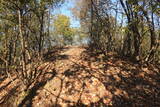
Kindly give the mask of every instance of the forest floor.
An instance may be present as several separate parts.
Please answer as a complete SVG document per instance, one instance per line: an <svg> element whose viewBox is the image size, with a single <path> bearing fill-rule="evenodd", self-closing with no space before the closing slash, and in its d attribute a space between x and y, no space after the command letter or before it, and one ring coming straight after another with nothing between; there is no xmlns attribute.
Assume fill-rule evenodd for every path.
<svg viewBox="0 0 160 107"><path fill-rule="evenodd" d="M69 47L56 48L51 51L45 55L45 61L40 67L43 71L42 75L28 93L23 93L15 90L20 90L21 86L19 81L16 76L12 76L12 81L8 78L1 76L0 79L0 106L5 107L14 106L10 104L17 101L19 107L23 106L44 107L53 107L51 106L60 107L68 107L75 106L79 107L83 106L100 107L112 106L121 107L127 107L131 106L137 107L141 106L148 107L156 107L160 106L160 70L159 66L150 65L146 66L141 65L130 61L126 58L122 58L117 55L113 53L110 53L106 56L89 51L88 48L72 46L67 46Z"/></svg>

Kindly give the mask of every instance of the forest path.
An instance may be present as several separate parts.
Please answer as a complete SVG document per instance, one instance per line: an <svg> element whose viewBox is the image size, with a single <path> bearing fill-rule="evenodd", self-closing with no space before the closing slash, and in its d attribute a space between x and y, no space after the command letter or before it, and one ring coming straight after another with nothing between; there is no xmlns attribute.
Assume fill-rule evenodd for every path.
<svg viewBox="0 0 160 107"><path fill-rule="evenodd" d="M108 91L107 91L103 83L99 80L100 74L95 71L92 71L90 67L90 63L89 63L83 59L82 60L83 52L86 51L85 49L80 47L73 46L71 47L66 47L58 54L55 62L54 63L56 73L57 73L55 77L47 83L41 91L39 91L38 95L34 98L33 102L35 107L38 106L45 107L43 106L48 106L54 104L59 105L63 107L69 106L73 106L76 104L82 105L84 104L86 105L97 102L102 99L104 103L109 104L111 99L107 99L112 96L110 95L112 94Z"/></svg>
<svg viewBox="0 0 160 107"><path fill-rule="evenodd" d="M73 46L68 46L61 50L58 54L56 60L52 61L55 69L56 74L54 78L47 82L41 91L39 91L33 101L33 105L36 107L37 106L45 107L43 106L60 106L62 107L79 106L77 107L86 105L91 106L103 106L103 107L112 105L115 106L136 106L141 105L145 106L148 105L155 106L160 105L159 100L160 100L160 96L157 94L160 93L160 87L159 83L160 77L158 76L160 73L160 69L157 67L151 65L147 67L144 67L140 65L119 57L113 53L109 54L106 56L89 51L88 48L85 48ZM148 99L155 99L153 101Z"/></svg>
<svg viewBox="0 0 160 107"><path fill-rule="evenodd" d="M19 86L14 86L13 82L12 82L7 78L1 78L3 82L0 83L0 106L5 107L7 106L7 100L10 99L8 105L9 107L11 102L17 101L14 99L22 100L20 106L45 107L80 107L84 106L99 107L113 106L117 107L122 106L126 107L131 106L151 106L156 107L160 106L160 84L160 67L153 65L143 66L137 63L132 62L126 58L120 58L117 54L113 53L107 53L107 56L90 51L89 48L80 47L76 46L68 46L64 47L54 47L50 52L46 53L45 60L37 69L41 69L42 73L32 87L30 92L26 94L21 95L16 95L15 92L21 88L19 80L15 78L14 83ZM22 99L18 98L22 96Z"/></svg>
<svg viewBox="0 0 160 107"><path fill-rule="evenodd" d="M67 71L66 70L71 68L73 64L74 65L76 61L77 63L83 61L80 59L82 52L85 50L83 48L75 47L67 47L67 48L63 50L63 51L59 53L60 58L61 56L60 60L58 59L57 58L55 65L56 65L55 69L56 67L56 71L58 71L60 73Z"/></svg>

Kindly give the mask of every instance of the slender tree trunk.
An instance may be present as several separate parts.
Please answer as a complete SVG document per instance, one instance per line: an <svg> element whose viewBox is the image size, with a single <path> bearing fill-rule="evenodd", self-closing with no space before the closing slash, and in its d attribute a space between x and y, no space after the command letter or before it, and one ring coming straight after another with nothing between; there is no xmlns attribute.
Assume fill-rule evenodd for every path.
<svg viewBox="0 0 160 107"><path fill-rule="evenodd" d="M90 36L93 39L94 37L93 37L93 0L91 0L90 8L91 8L91 20L90 20L91 22L90 21L91 25L90 25ZM93 41L91 41L91 45L93 45ZM92 46L91 47L92 47Z"/></svg>
<svg viewBox="0 0 160 107"><path fill-rule="evenodd" d="M14 41L10 40L9 47L9 54L8 65L10 66L12 63L12 59L13 47L13 42Z"/></svg>
<svg viewBox="0 0 160 107"><path fill-rule="evenodd" d="M43 38L44 34L43 35L44 26L44 22L43 24L44 18L44 13L42 13L41 16L40 20L39 18L40 26L40 32L39 45L39 56L41 60L42 56L42 51L43 43L44 41L43 40L44 36Z"/></svg>
<svg viewBox="0 0 160 107"><path fill-rule="evenodd" d="M50 25L51 17L50 19L51 15L51 9L50 8L52 7L49 7L48 16L48 39L49 45L49 49L51 49L52 43L51 45L50 32Z"/></svg>
<svg viewBox="0 0 160 107"><path fill-rule="evenodd" d="M153 60L155 54L158 47L158 42L156 38L156 34L154 30L154 27L153 22L150 21L150 20L146 11L144 9L143 11L145 18L146 16L148 27L149 27L150 35L151 42L150 49L149 53L145 59L146 62L149 62ZM151 20L153 21L153 19Z"/></svg>
<svg viewBox="0 0 160 107"><path fill-rule="evenodd" d="M131 22L132 24L131 19L131 15L129 7L127 2L126 1L126 6L123 1L124 0L120 0L120 3L127 17L128 23L128 30L129 30L127 34L127 36L123 44L123 50L122 48L123 52L123 55L131 56L132 52L131 51L131 46L132 48L131 43L131 37L132 35L130 31L132 31L132 29Z"/></svg>
<svg viewBox="0 0 160 107"><path fill-rule="evenodd" d="M24 41L25 43L24 38L22 32L22 14L20 13L22 13L20 9L18 10L18 14L19 28L19 33L21 45L21 49L22 57L21 55L22 59L21 61L22 65L22 70L24 78L26 75L25 71L26 73L26 67L25 54L25 45Z"/></svg>

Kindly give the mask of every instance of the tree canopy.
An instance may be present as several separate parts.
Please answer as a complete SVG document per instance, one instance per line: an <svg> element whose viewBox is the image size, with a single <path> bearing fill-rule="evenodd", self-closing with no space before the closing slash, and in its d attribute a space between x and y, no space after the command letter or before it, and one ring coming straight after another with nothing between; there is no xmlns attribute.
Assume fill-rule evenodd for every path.
<svg viewBox="0 0 160 107"><path fill-rule="evenodd" d="M64 15L60 14L56 16L55 15L54 21L54 25L53 23L54 27L53 25L54 31L54 35L59 36L63 36L61 37L60 38L64 44L67 44L67 42L72 44L73 38L74 34L75 36L75 32L74 28L71 28L70 23L70 18Z"/></svg>

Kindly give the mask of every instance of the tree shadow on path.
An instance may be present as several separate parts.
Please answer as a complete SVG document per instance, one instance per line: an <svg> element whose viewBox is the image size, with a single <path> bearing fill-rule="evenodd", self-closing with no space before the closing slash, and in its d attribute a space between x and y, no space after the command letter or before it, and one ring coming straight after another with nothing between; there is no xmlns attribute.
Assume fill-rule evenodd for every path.
<svg viewBox="0 0 160 107"><path fill-rule="evenodd" d="M37 81L35 85L30 89L28 95L26 96L25 97L18 106L19 107L24 107L22 106L31 107L32 105L32 99L37 95L37 91L41 89L41 87L42 89L44 85L49 81L55 77L56 73L56 72L54 69L50 72L48 71L41 74L40 78L39 76L40 80L41 81Z"/></svg>
<svg viewBox="0 0 160 107"><path fill-rule="evenodd" d="M89 62L90 63L94 63L98 64L95 66L101 66L96 70L102 70L105 77L101 79L107 90L111 92L113 97L112 98L112 106L120 107L137 106L151 106L155 107L160 106L160 68L156 65L148 65L147 67L131 61L129 59L125 58L121 58L120 56L116 55L112 55L104 56L100 54L96 54L92 52L88 51L86 51L83 56L85 61Z"/></svg>

